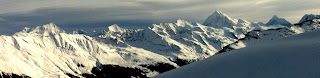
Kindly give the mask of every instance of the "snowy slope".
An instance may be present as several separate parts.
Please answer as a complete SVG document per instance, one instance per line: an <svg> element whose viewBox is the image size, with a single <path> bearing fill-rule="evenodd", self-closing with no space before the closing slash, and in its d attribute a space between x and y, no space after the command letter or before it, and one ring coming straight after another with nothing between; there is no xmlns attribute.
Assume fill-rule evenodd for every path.
<svg viewBox="0 0 320 78"><path fill-rule="evenodd" d="M204 26L200 24L194 25L186 21L182 20L178 20L177 23L168 23L157 25L155 24L152 28L136 30L124 29L120 31L111 31L107 32L99 37L106 40L105 42L116 41L119 46L124 44L130 46L141 48L158 54L163 55L175 61L178 59L190 61L198 60L206 58L213 55L220 50L225 46L234 42L238 39L233 34L234 31L229 29L217 29L212 27ZM108 44L114 44L112 43L105 43ZM113 28L112 26L108 28ZM108 29L111 30L113 29Z"/></svg>
<svg viewBox="0 0 320 78"><path fill-rule="evenodd" d="M146 68L138 65L151 65L159 63L164 63L176 67L178 66L165 57L146 50L140 48L130 47L117 47L110 45L104 44L91 37L85 35L77 34L67 34L62 30L58 27L52 23L46 25L38 27L34 29L29 31L28 28L11 36L6 36L4 35L0 36L0 53L1 51L0 60L0 71L8 73L23 74L32 77L68 77L66 73L74 75L80 77L81 74L90 74L91 69L100 65L100 64L105 65L105 64L118 65L125 67L131 67L138 68L144 71L146 75L152 76L156 73Z"/></svg>
<svg viewBox="0 0 320 78"><path fill-rule="evenodd" d="M269 26L292 26L292 24L283 18L279 18L278 16L274 15L269 21L266 25Z"/></svg>
<svg viewBox="0 0 320 78"><path fill-rule="evenodd" d="M223 53L214 56L209 58L202 61L196 62L186 66L164 73L157 76L154 78L320 78L319 72L320 67L320 63L318 60L320 55L319 50L320 45L319 38L320 40L319 30L310 32L301 34L277 40L264 42L260 44L255 46L251 46L241 49Z"/></svg>

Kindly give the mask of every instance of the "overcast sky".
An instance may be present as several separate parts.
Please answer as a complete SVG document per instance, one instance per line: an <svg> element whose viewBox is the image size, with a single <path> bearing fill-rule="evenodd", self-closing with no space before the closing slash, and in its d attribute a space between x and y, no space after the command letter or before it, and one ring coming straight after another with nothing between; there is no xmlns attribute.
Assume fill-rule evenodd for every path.
<svg viewBox="0 0 320 78"><path fill-rule="evenodd" d="M0 0L0 34L6 33L10 31L16 31L16 29L21 29L26 26L31 26L42 25L48 23L53 22L63 28L78 26L80 28L84 26L90 26L95 27L112 25L113 24L117 24L124 27L141 27L152 26L153 23L157 24L167 22L174 22L180 18L188 21L201 23L216 10L221 11L234 18L239 18L247 20L251 22L262 22L266 23L273 15L278 15L278 16L286 19L292 23L296 23L305 14L320 14L320 0Z"/></svg>

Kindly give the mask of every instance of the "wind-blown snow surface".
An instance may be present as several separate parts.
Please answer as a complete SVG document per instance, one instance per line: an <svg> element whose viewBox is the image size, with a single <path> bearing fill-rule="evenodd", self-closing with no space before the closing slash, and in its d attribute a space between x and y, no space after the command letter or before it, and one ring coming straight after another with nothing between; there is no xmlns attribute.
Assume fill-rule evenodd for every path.
<svg viewBox="0 0 320 78"><path fill-rule="evenodd" d="M180 68L161 74L154 78L319 78L320 68L320 61L319 63L320 55L319 50L320 44L319 39L320 41L320 30L316 30L318 31L314 31L293 36L277 40L265 42L255 46L251 46L241 49L223 53L214 56L209 58L202 61L196 62Z"/></svg>
<svg viewBox="0 0 320 78"><path fill-rule="evenodd" d="M0 71L6 73L11 73L19 75L26 75L32 77L69 77L70 75L75 76L82 77L89 74L97 75L103 73L102 77L105 77L107 73L102 72L98 73L92 71L105 71L104 67L109 67L103 65L117 65L113 67L125 67L120 69L132 68L132 70L142 71L137 73L139 76L144 75L142 76L150 77L169 70L189 63L195 61L210 57L219 51L224 47L241 39L249 32L256 29L269 29L262 23L251 23L241 19L238 19L237 21L220 12L216 12L205 21L210 22L215 22L224 21L225 23L217 25L225 27L217 27L214 25L207 26L199 24L193 25L189 22L182 20L178 20L177 23L166 23L158 25L154 24L154 26L149 28L133 30L134 29L124 29L116 25L109 26L106 32L99 33L99 37L92 37L85 35L87 32L80 30L73 31L73 34L69 34L52 23L43 26L39 26L33 29L27 28L11 36L6 36L4 35L0 36ZM223 17L220 19L215 19L215 18ZM160 68L164 66L168 68Z"/></svg>

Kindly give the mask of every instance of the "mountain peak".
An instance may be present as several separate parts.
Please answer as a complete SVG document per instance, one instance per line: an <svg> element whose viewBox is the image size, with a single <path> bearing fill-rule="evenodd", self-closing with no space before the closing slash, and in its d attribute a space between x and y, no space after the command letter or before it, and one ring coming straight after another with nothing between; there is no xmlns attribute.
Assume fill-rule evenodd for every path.
<svg viewBox="0 0 320 78"><path fill-rule="evenodd" d="M233 28L231 27L237 24L237 20L232 18L225 14L220 11L215 11L214 13L207 18L203 24L203 25L219 28L226 27Z"/></svg>
<svg viewBox="0 0 320 78"><path fill-rule="evenodd" d="M312 14L305 14L302 18L298 23L301 23L312 20L317 17L316 15Z"/></svg>
<svg viewBox="0 0 320 78"><path fill-rule="evenodd" d="M116 24L114 24L108 27L109 31L114 32L123 32L125 30L123 29Z"/></svg>
<svg viewBox="0 0 320 78"><path fill-rule="evenodd" d="M283 18L280 18L276 15L274 15L269 21L266 25L268 26L275 25L289 26L293 25L292 24Z"/></svg>
<svg viewBox="0 0 320 78"><path fill-rule="evenodd" d="M222 15L225 14L220 11L215 11L214 14Z"/></svg>
<svg viewBox="0 0 320 78"><path fill-rule="evenodd" d="M43 25L44 26L37 26L36 28L29 32L30 33L47 34L49 34L49 33L53 34L64 33L65 31L61 29L52 22L51 23Z"/></svg>
<svg viewBox="0 0 320 78"><path fill-rule="evenodd" d="M274 19L278 19L280 18L276 15L275 15L271 18Z"/></svg>

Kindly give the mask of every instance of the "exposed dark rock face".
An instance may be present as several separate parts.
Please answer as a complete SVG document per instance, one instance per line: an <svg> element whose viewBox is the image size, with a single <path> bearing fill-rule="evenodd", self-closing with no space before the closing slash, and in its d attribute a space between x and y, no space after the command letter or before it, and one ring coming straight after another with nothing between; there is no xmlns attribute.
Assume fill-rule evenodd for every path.
<svg viewBox="0 0 320 78"><path fill-rule="evenodd" d="M80 78L80 77L73 75L69 73L66 73L66 75L67 75L71 78Z"/></svg>
<svg viewBox="0 0 320 78"><path fill-rule="evenodd" d="M139 66L145 67L151 70L152 71L156 71L160 73L161 73L177 68L172 65L165 63L156 63L158 64L150 65L141 65Z"/></svg>
<svg viewBox="0 0 320 78"><path fill-rule="evenodd" d="M127 78L136 77L143 78L147 78L147 77L141 69L136 68L122 67L118 65L103 65L99 67L96 67L92 68L91 74L83 74L81 75L87 78Z"/></svg>
<svg viewBox="0 0 320 78"><path fill-rule="evenodd" d="M189 60L179 59L179 58L175 60L177 61L174 61L177 65L182 66L192 63L198 60Z"/></svg>
<svg viewBox="0 0 320 78"><path fill-rule="evenodd" d="M11 73L7 73L1 72L0 74L0 78L32 78L29 76L23 75L19 75Z"/></svg>
<svg viewBox="0 0 320 78"><path fill-rule="evenodd" d="M229 45L231 44L228 45L224 47L222 47L224 48L215 54L215 55L218 54L223 53L229 51L236 50ZM234 44L238 43L238 41L234 43Z"/></svg>
<svg viewBox="0 0 320 78"><path fill-rule="evenodd" d="M124 67L117 65L103 65L96 67L92 68L91 74L80 74L84 77L89 78L130 78L134 77L141 78L149 78L146 75L146 71L145 73L142 69L136 68ZM144 67L150 69L152 71L156 71L160 73L162 73L173 69L176 68L176 67L170 64L164 63L155 63L157 64L147 65L141 65L139 66ZM78 77L71 74L67 74L69 77L74 78L78 78Z"/></svg>

